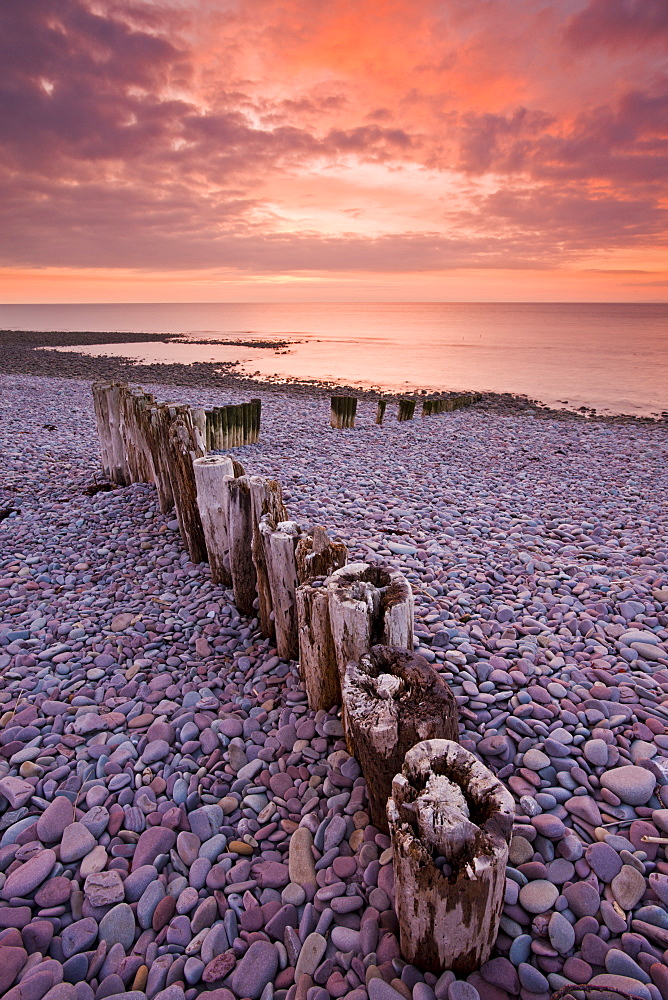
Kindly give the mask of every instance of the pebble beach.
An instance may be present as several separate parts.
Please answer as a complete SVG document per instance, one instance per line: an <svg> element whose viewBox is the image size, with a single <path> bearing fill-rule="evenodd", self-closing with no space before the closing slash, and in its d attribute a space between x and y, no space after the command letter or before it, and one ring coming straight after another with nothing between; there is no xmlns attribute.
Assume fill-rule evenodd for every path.
<svg viewBox="0 0 668 1000"><path fill-rule="evenodd" d="M489 961L466 979L423 972L400 958L390 839L371 825L361 767L346 751L339 712L310 712L296 662L281 660L253 619L237 614L230 591L211 583L208 566L189 562L172 515L161 515L150 484L103 490L89 380L28 374L18 362L0 377L0 991L5 1000L190 1000L203 993L210 1000L544 1000L569 983L616 987L639 1000L668 1000L668 443L665 423L629 419L601 420L484 400L469 409L399 424L391 414L376 427L374 405L361 399L355 429L331 430L328 398L321 391L252 388L263 404L260 443L233 450L248 472L278 478L291 516L305 527L320 523L349 546L350 557L403 571L416 594L416 648L452 687L459 707L461 740L511 789L517 807L500 932ZM247 400L247 385L207 388L171 375L168 385L141 383L158 398L206 406Z"/></svg>

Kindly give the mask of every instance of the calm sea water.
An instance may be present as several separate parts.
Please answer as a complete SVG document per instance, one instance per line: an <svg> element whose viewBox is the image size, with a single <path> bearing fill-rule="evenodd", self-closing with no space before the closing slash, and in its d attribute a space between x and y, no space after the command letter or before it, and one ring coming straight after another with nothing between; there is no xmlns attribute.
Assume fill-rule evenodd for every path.
<svg viewBox="0 0 668 1000"><path fill-rule="evenodd" d="M311 378L389 390L491 390L526 394L552 406L595 407L599 412L649 415L668 410L668 305L634 304L387 303L227 304L27 305L0 305L0 327L7 329L148 332L178 334L195 339L235 338L252 339L283 338L296 341L286 350L201 344L119 344L86 349L89 353L122 355L152 361L238 360L244 371L265 378Z"/></svg>

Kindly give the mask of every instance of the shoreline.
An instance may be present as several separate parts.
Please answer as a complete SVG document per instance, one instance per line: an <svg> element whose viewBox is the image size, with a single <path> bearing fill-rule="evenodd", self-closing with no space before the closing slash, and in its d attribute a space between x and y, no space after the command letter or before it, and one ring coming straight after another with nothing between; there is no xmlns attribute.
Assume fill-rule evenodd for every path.
<svg viewBox="0 0 668 1000"><path fill-rule="evenodd" d="M416 390L400 392L383 392L351 386L344 383L308 379L264 380L241 374L235 370L235 362L156 363L144 364L119 356L98 356L47 349L52 347L102 344L183 342L180 334L152 334L146 333L54 331L49 332L0 330L0 374L17 374L96 381L107 379L141 384L148 383L225 390L292 394L312 398L322 398L335 393L345 393L363 400L375 401L381 396L389 401L396 401L402 397L410 398L431 397L439 393ZM457 393L475 393L483 398L474 406L491 413L512 413L533 411L535 417L611 424L638 423L644 425L667 425L668 413L657 417L626 414L606 415L585 407L574 410L566 408L556 409L528 396L510 393L480 392L474 387L456 389ZM265 338L252 342L258 348L284 346L285 341ZM244 346L247 342L236 339L219 342Z"/></svg>

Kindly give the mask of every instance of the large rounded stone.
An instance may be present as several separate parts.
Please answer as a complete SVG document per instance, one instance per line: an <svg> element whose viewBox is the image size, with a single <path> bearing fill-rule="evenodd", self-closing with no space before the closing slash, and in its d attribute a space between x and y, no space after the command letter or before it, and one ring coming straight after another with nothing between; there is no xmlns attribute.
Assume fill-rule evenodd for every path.
<svg viewBox="0 0 668 1000"><path fill-rule="evenodd" d="M614 768L602 774L600 780L602 786L615 794L625 803L631 805L644 805L652 796L656 783L656 777L649 771L642 767L631 765L627 765L618 768Z"/></svg>

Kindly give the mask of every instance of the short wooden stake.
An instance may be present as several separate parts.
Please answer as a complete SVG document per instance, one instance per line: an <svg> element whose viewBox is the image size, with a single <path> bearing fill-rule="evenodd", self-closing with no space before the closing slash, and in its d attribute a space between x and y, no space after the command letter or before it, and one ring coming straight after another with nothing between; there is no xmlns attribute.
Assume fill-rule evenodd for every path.
<svg viewBox="0 0 668 1000"><path fill-rule="evenodd" d="M250 616L255 614L254 603L256 595L256 574L252 556L253 525L250 480L249 476L242 476L225 480L225 487L227 491L228 533L230 556L230 569L236 607L243 614Z"/></svg>
<svg viewBox="0 0 668 1000"><path fill-rule="evenodd" d="M298 524L292 521L285 521L274 524L266 514L260 521L259 529L264 548L264 553L273 609L277 651L280 658L297 660L299 653L297 630L296 590L298 585L295 552L301 530Z"/></svg>
<svg viewBox="0 0 668 1000"><path fill-rule="evenodd" d="M331 396L331 402L330 425L334 428L347 428L355 426L355 419L357 403L356 397L346 396Z"/></svg>
<svg viewBox="0 0 668 1000"><path fill-rule="evenodd" d="M372 823L379 829L388 832L387 802L391 792L393 778L402 767L406 753L415 744L427 739L443 739L457 742L459 734L457 704L452 690L422 656L396 647L377 645L357 662L348 662L343 679L342 690L349 752L360 762L366 781Z"/></svg>
<svg viewBox="0 0 668 1000"><path fill-rule="evenodd" d="M339 674L342 679L348 662L357 661L377 643L413 650L413 593L405 577L397 571L359 562L349 564L335 571L327 582L330 618Z"/></svg>
<svg viewBox="0 0 668 1000"><path fill-rule="evenodd" d="M193 463L197 494L197 502L201 518L207 550L212 582L230 586L232 582L230 562L227 502L229 494L226 488L226 479L234 477L234 468L232 460L226 456L208 456L196 459Z"/></svg>
<svg viewBox="0 0 668 1000"><path fill-rule="evenodd" d="M384 417L387 404L387 401L383 399L379 399L377 403L377 408L375 422L378 425L382 424Z"/></svg>
<svg viewBox="0 0 668 1000"><path fill-rule="evenodd" d="M275 635L271 590L263 540L260 530L260 523L264 517L275 527L279 522L288 521L288 512L282 499L282 490L279 482L259 476L250 476L250 483L253 533L252 540L252 557L256 572L256 582L259 605L258 611L261 630L264 636L273 640Z"/></svg>
<svg viewBox="0 0 668 1000"><path fill-rule="evenodd" d="M398 416L398 421L402 422L413 419L415 408L415 400L404 399L399 401Z"/></svg>
<svg viewBox="0 0 668 1000"><path fill-rule="evenodd" d="M395 776L387 809L393 852L395 884L395 905L400 927L400 945L403 959L421 969L438 974L447 969L466 976L486 962L496 939L503 905L509 844L514 816L514 801L509 791L484 765L457 743L445 740L429 740L419 743L407 752L401 773Z"/></svg>

